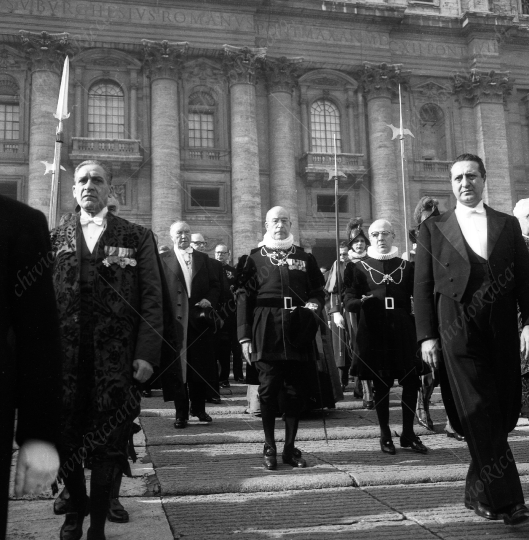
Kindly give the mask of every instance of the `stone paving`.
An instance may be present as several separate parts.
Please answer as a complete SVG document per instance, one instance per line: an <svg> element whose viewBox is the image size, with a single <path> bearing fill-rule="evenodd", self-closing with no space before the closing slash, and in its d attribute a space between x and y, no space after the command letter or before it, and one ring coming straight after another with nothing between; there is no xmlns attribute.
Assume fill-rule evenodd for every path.
<svg viewBox="0 0 529 540"><path fill-rule="evenodd" d="M443 431L446 416L438 392L434 393L432 411L436 433L432 433L417 425L416 430L431 451L425 456L398 447L400 411L399 390L393 389L391 418L397 454L389 457L380 452L375 412L362 409L362 403L346 391L346 398L336 409L325 413L328 438L326 443L320 412L302 420L298 439L309 466L305 469L294 469L280 463L277 471L265 471L261 464L262 436L260 419L245 413L245 386L232 383L231 389L223 390L222 404L207 406L214 422L207 424L192 420L186 429L174 430L173 408L158 396L144 400L140 420L143 430L135 440L140 460L133 466L133 478L123 481L122 501L132 516L129 524L109 524L107 540L179 539L206 540L259 540L283 538L297 540L342 540L360 537L374 539L454 540L483 537L501 540L529 538L529 524L512 529L500 522L490 522L479 518L462 505L464 480L469 458L465 443L447 437ZM58 538L62 517L52 515L50 493L36 500L13 500L10 505L9 540L45 540ZM529 499L529 422L522 419L510 439L526 495ZM283 440L282 421L277 419L278 441Z"/></svg>

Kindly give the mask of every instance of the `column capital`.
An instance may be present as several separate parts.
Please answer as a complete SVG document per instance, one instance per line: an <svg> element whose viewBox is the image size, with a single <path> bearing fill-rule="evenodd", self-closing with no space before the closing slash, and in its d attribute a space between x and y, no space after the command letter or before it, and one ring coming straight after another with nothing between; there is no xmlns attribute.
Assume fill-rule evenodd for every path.
<svg viewBox="0 0 529 540"><path fill-rule="evenodd" d="M67 51L69 35L68 33L50 33L43 31L39 33L22 30L19 31L23 47L30 64L32 71L52 71L60 75L62 69L62 65Z"/></svg>
<svg viewBox="0 0 529 540"><path fill-rule="evenodd" d="M386 63L376 64L364 62L363 66L358 72L360 79L362 89L368 100L378 97L384 97L391 98L398 94L399 83L404 83L411 72L402 70L402 64L388 64Z"/></svg>
<svg viewBox="0 0 529 540"><path fill-rule="evenodd" d="M243 83L252 84L256 84L256 69L260 63L266 58L266 48L235 47L228 45L224 45L224 60L223 64L230 86Z"/></svg>
<svg viewBox="0 0 529 540"><path fill-rule="evenodd" d="M289 59L285 57L283 57L276 59L264 59L263 66L266 76L267 86L269 93L278 92L285 92L292 93L293 90L297 83L298 64L304 61L302 57Z"/></svg>
<svg viewBox="0 0 529 540"><path fill-rule="evenodd" d="M472 69L469 74L457 74L453 77L454 89L461 102L473 105L480 103L496 103L503 104L512 91L513 87L513 80L510 76L510 72L486 71Z"/></svg>
<svg viewBox="0 0 529 540"><path fill-rule="evenodd" d="M187 53L188 47L188 42L171 42L164 40L160 42L144 39L142 40L144 55L144 63L148 74L152 81L163 78L167 78L176 80L178 76L178 69Z"/></svg>

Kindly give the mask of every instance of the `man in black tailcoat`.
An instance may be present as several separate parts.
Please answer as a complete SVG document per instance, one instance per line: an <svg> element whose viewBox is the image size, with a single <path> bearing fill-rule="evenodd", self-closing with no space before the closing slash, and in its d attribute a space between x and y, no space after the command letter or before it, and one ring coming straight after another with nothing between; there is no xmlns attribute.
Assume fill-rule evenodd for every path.
<svg viewBox="0 0 529 540"><path fill-rule="evenodd" d="M263 454L265 468L271 470L277 468L275 433L275 422L278 398L282 389L286 389L285 418L285 443L282 456L283 463L296 467L306 467L306 462L301 456L301 451L294 446L300 416L308 390L311 372L316 370L314 358L311 360L311 351L318 326L318 319L324 304L323 278L315 258L293 243L290 216L287 210L278 206L268 211L265 224L266 230L262 246L254 251L240 265L243 271L239 281L243 287L238 294L237 313L238 335L246 362L255 364L259 378L259 393L265 441Z"/></svg>
<svg viewBox="0 0 529 540"><path fill-rule="evenodd" d="M175 428L180 429L185 428L190 414L197 417L202 422L211 422L212 418L206 412L205 406L208 390L214 390L218 376L214 352L214 341L213 336L217 322L215 311L220 294L219 273L213 266L209 256L190 247L191 233L189 225L181 220L171 225L170 234L175 246L160 254L171 300L174 322L177 327L179 340L182 346L179 352L185 382L177 388L169 388L164 384L164 400L175 399Z"/></svg>
<svg viewBox="0 0 529 540"><path fill-rule="evenodd" d="M0 539L4 540L7 516L9 481L13 442L15 410L17 410L16 442L20 446L15 479L15 492L17 496L44 491L55 479L60 464L56 447L60 433L61 355L57 309L51 277L52 257L46 220L42 213L16 201L0 196L0 379L2 383L0 398Z"/></svg>
<svg viewBox="0 0 529 540"><path fill-rule="evenodd" d="M529 352L529 256L518 221L514 217L498 212L483 204L482 197L486 179L485 167L478 156L465 154L458 157L451 168L452 189L457 201L456 208L422 223L417 249L414 296L417 336L424 360L434 369L439 366L443 399L451 424L467 441L471 457L465 491L465 506L486 519L503 519L506 524L515 525L529 519L514 457L507 441L509 432L516 426L521 406L520 351L526 358ZM517 303L520 307L523 327L520 340L518 336ZM439 361L439 346L444 360Z"/></svg>
<svg viewBox="0 0 529 540"><path fill-rule="evenodd" d="M237 338L237 327L236 304L234 296L234 292L236 284L236 269L228 264L230 257L230 251L227 245L223 244L218 244L215 248L215 258L222 265L223 281L223 290L222 301L219 305L218 312L224 321L224 325L220 333L220 340L217 357L220 368L219 378L220 382L220 386L226 388L230 386L228 379L230 371L230 355L233 355L233 377L236 382L245 382L243 372L241 346Z"/></svg>

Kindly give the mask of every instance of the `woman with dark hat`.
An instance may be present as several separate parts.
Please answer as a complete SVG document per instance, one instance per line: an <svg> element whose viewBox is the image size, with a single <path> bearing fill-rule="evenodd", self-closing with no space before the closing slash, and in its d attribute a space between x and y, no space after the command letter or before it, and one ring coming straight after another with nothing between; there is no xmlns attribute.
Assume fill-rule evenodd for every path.
<svg viewBox="0 0 529 540"><path fill-rule="evenodd" d="M359 363L358 349L355 337L358 330L358 315L348 312L347 321L349 325L353 351L353 359L351 369L351 374L356 378L355 391L355 396L363 398L363 408L370 410L374 409L373 388L371 380L361 380L358 376L358 361ZM371 245L368 236L364 231L362 227L363 221L362 217L351 218L347 225L346 233L349 240L348 244L349 248L349 258L351 263L355 264L368 257L367 252L367 248Z"/></svg>

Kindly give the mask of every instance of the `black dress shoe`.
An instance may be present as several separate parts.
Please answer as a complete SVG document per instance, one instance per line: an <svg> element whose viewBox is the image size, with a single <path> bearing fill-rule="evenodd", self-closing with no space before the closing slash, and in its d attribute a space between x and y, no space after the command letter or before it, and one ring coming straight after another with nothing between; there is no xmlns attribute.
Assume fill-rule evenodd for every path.
<svg viewBox="0 0 529 540"><path fill-rule="evenodd" d="M206 402L214 404L221 404L222 402L220 397L211 397L206 399Z"/></svg>
<svg viewBox="0 0 529 540"><path fill-rule="evenodd" d="M55 515L63 515L73 511L73 507L71 501L67 488L65 487L60 493L54 501L53 506L53 510Z"/></svg>
<svg viewBox="0 0 529 540"><path fill-rule="evenodd" d="M199 421L204 422L212 422L212 419L210 415L209 415L205 412L195 415L198 419Z"/></svg>
<svg viewBox="0 0 529 540"><path fill-rule="evenodd" d="M523 504L519 503L511 507L503 512L503 519L505 524L512 526L521 524L529 520L529 509Z"/></svg>
<svg viewBox="0 0 529 540"><path fill-rule="evenodd" d="M264 459L263 461L265 469L270 470L277 470L277 454L276 449L272 447L267 444L264 445L263 454Z"/></svg>
<svg viewBox="0 0 529 540"><path fill-rule="evenodd" d="M245 384L246 382L245 378L241 376L242 377L236 377L234 378L235 382Z"/></svg>
<svg viewBox="0 0 529 540"><path fill-rule="evenodd" d="M291 452L287 453L283 452L282 456L282 460L284 464L292 465L290 466L294 467L301 468L306 468L306 462L301 456L302 454L300 450L295 447Z"/></svg>
<svg viewBox="0 0 529 540"><path fill-rule="evenodd" d="M144 389L142 393L143 397L148 398L152 397L152 390L150 389L146 389L145 391Z"/></svg>
<svg viewBox="0 0 529 540"><path fill-rule="evenodd" d="M453 432L449 431L445 428L444 430L448 438L453 438L457 440L458 441L463 441L466 439L464 438L466 437L462 436L456 432Z"/></svg>
<svg viewBox="0 0 529 540"><path fill-rule="evenodd" d="M413 434L414 435L409 437L402 435L400 437L400 446L403 448L409 448L415 452L425 454L428 452L428 448L422 443L420 439L417 435Z"/></svg>
<svg viewBox="0 0 529 540"><path fill-rule="evenodd" d="M83 535L82 524L83 526L84 517L83 513L73 512L68 512L65 516L65 520L60 530L60 540L80 540Z"/></svg>
<svg viewBox="0 0 529 540"><path fill-rule="evenodd" d="M363 401L364 408L368 409L366 410L371 410L375 409L375 405L373 400L366 400L368 401Z"/></svg>
<svg viewBox="0 0 529 540"><path fill-rule="evenodd" d="M501 515L498 514L492 510L490 506L486 504L476 500L472 500L468 497L465 497L465 507L469 509L474 511L477 516L490 520L497 520L501 519Z"/></svg>
<svg viewBox="0 0 529 540"><path fill-rule="evenodd" d="M219 382L219 386L222 388L229 388L230 386L230 384L228 380L223 381Z"/></svg>
<svg viewBox="0 0 529 540"><path fill-rule="evenodd" d="M388 453L386 454L394 455L396 454L396 450L393 442L391 438L387 439L382 437L380 439L380 446L383 453Z"/></svg>
<svg viewBox="0 0 529 540"><path fill-rule="evenodd" d="M110 501L110 506L107 515L107 519L112 522L117 523L129 523L129 515L120 502L118 498L112 498Z"/></svg>
<svg viewBox="0 0 529 540"><path fill-rule="evenodd" d="M181 429L186 427L187 425L187 420L183 418L176 418L175 422L174 423L174 427L177 429Z"/></svg>

